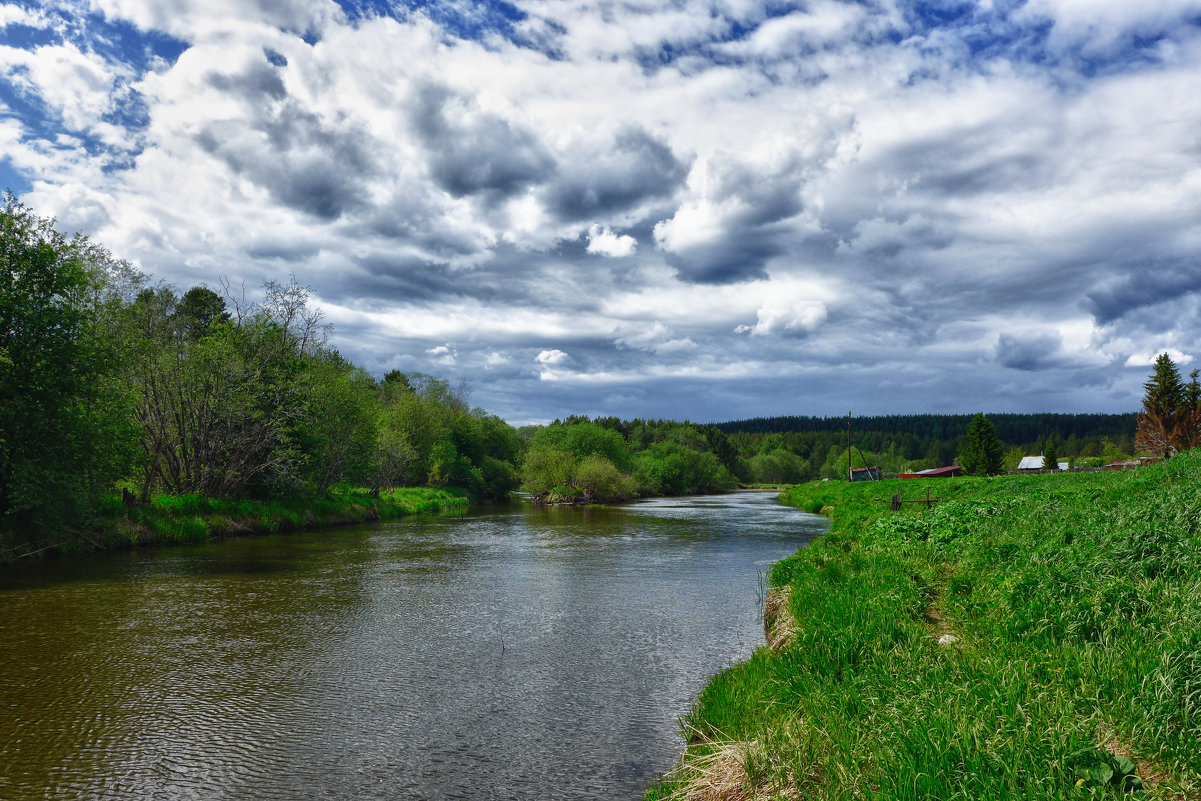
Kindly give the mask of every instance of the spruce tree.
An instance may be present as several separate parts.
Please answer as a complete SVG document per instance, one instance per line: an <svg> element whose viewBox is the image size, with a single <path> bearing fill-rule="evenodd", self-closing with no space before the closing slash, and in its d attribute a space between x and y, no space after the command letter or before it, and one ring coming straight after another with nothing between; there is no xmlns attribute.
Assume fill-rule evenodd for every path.
<svg viewBox="0 0 1201 801"><path fill-rule="evenodd" d="M1001 472L1003 461L1003 444L996 433L994 425L983 413L979 413L970 422L959 449L959 464L967 474L979 476L994 475Z"/></svg>
<svg viewBox="0 0 1201 801"><path fill-rule="evenodd" d="M1156 359L1154 373L1144 385L1145 393L1142 412L1138 416L1136 448L1165 458L1193 446L1192 437L1197 411L1189 405L1195 389L1185 386L1175 364L1167 353L1163 353Z"/></svg>
<svg viewBox="0 0 1201 801"><path fill-rule="evenodd" d="M1055 441L1053 436L1049 436L1045 442L1043 450L1043 454L1044 460L1043 465L1044 469L1054 470L1058 470L1058 459Z"/></svg>

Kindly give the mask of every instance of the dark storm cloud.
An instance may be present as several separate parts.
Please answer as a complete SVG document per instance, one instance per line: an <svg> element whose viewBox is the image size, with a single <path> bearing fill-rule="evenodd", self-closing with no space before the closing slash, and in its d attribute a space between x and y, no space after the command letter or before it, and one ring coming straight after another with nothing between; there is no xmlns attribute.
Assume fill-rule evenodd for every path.
<svg viewBox="0 0 1201 801"><path fill-rule="evenodd" d="M505 243L498 243L484 263L474 267L453 267L446 263L417 257L400 257L381 250L367 256L353 259L351 268L331 277L320 289L321 296L353 306L356 298L377 299L386 305L409 303L431 306L444 303L452 305L468 299L487 304L502 304L538 308L547 312L562 311L585 313L594 311L599 301L609 290L612 278L606 269L596 269L590 275L590 285L597 295L581 299L574 267L565 263L555 254L528 253ZM507 342L528 342L512 335ZM536 344L540 341L532 337L527 344Z"/></svg>
<svg viewBox="0 0 1201 801"><path fill-rule="evenodd" d="M1061 367L1065 364L1061 352L1063 342L1059 336L1047 334L1028 336L1000 334L996 348L996 359L1003 366L1024 371L1041 371Z"/></svg>
<svg viewBox="0 0 1201 801"><path fill-rule="evenodd" d="M1039 119L1007 119L968 127L951 128L899 145L881 153L866 168L870 170L881 169L889 173L899 172L911 178L910 190L924 194L962 197L993 192L1010 192L1036 189L1052 182L1059 161L1053 126L1039 127ZM1030 117L1054 116L1045 110L1031 110Z"/></svg>
<svg viewBox="0 0 1201 801"><path fill-rule="evenodd" d="M646 201L671 197L687 177L689 164L677 158L669 146L640 127L627 127L602 147L581 146L568 153L554 182L546 188L543 197L549 209L559 218L566 221L604 220L615 214L624 212Z"/></svg>
<svg viewBox="0 0 1201 801"><path fill-rule="evenodd" d="M193 136L202 149L226 163L232 170L266 189L281 203L329 222L338 219L347 211L359 207L364 202L364 182L374 171L371 142L365 133L352 125L333 126L289 96L276 70L264 61L235 74L210 73L207 83L244 100L250 113L240 121L214 121Z"/></svg>
<svg viewBox="0 0 1201 801"><path fill-rule="evenodd" d="M723 284L756 279L766 277L766 263L772 258L786 252L775 234L767 229L736 229L715 242L681 252L665 254L667 263L675 269L682 280L693 283L712 284Z"/></svg>
<svg viewBox="0 0 1201 801"><path fill-rule="evenodd" d="M369 257L355 260L352 268L346 270L317 286L321 297L352 307L363 308L358 299L363 299L369 304L379 302L388 308L398 302L424 304L469 296L489 298L495 293L495 287L478 275L469 276L457 275L448 266L415 258L391 257L380 253Z"/></svg>
<svg viewBox="0 0 1201 801"><path fill-rule="evenodd" d="M495 115L479 111L468 101L441 87L427 85L418 90L412 116L414 127L431 156L430 167L433 177L444 190L457 197L484 193L502 199L524 191L529 185L547 180L554 171L554 161L534 135Z"/></svg>
<svg viewBox="0 0 1201 801"><path fill-rule="evenodd" d="M728 162L714 168L714 188L708 202L733 209L724 215L721 226L706 241L681 248L671 248L670 233L665 238L669 248L666 259L682 280L693 283L724 284L767 277L766 266L769 260L784 253L792 229L785 221L803 211L801 195L805 166L800 160L794 159L771 172L765 172L738 162Z"/></svg>
<svg viewBox="0 0 1201 801"><path fill-rule="evenodd" d="M1112 323L1134 312L1201 291L1201 264L1184 262L1144 262L1125 266L1122 274L1103 283L1085 296L1085 306L1099 324ZM1164 319L1164 327L1175 325L1180 321Z"/></svg>
<svg viewBox="0 0 1201 801"><path fill-rule="evenodd" d="M421 186L405 186L387 202L380 202L362 213L348 232L357 237L382 237L398 244L411 244L421 249L434 261L446 261L480 252L483 243L477 230L466 231L447 222L436 199Z"/></svg>

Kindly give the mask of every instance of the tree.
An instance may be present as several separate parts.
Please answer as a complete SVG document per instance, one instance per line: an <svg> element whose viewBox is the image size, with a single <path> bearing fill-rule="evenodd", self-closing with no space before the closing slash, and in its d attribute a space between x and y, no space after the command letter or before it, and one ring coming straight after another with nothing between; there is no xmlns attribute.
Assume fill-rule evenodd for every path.
<svg viewBox="0 0 1201 801"><path fill-rule="evenodd" d="M1142 411L1138 416L1136 447L1157 456L1169 457L1178 452L1195 446L1198 413L1197 398L1201 391L1197 388L1195 373L1189 386L1184 385L1176 366L1168 354L1163 352L1156 360L1154 372L1144 385L1145 392Z"/></svg>
<svg viewBox="0 0 1201 801"><path fill-rule="evenodd" d="M191 289L180 299L173 312L173 317L179 326L181 334L195 340L208 333L215 324L228 321L230 316L224 299L212 290L202 286L196 286Z"/></svg>
<svg viewBox="0 0 1201 801"><path fill-rule="evenodd" d="M67 238L53 228L53 221L36 217L10 193L4 196L0 214L0 515L11 521L37 525L79 524L98 494L108 490L133 461L136 443L127 392L116 376L116 346L109 313L111 305L118 302L106 286L108 276L128 269L82 237Z"/></svg>
<svg viewBox="0 0 1201 801"><path fill-rule="evenodd" d="M970 421L965 435L959 447L959 464L968 475L982 476L995 475L1002 471L1004 456L1004 448L993 424L983 413L979 413Z"/></svg>
<svg viewBox="0 0 1201 801"><path fill-rule="evenodd" d="M1043 450L1043 469L1058 470L1058 458L1055 440L1053 436L1049 436L1045 442Z"/></svg>

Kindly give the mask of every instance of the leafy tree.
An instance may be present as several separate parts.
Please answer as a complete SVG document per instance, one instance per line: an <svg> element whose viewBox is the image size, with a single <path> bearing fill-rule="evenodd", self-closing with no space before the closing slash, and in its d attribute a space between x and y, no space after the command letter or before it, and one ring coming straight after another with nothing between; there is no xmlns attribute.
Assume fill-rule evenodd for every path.
<svg viewBox="0 0 1201 801"><path fill-rule="evenodd" d="M323 492L338 483L362 484L370 481L377 461L376 449L379 438L379 420L377 395L373 381L367 374L352 365L335 352L329 351L305 360L305 369L301 381L303 404L302 416L296 428L298 445L303 456L305 477L312 489Z"/></svg>
<svg viewBox="0 0 1201 801"><path fill-rule="evenodd" d="M1002 471L1004 458L1004 447L991 421L982 413L978 413L968 425L966 433L959 447L958 456L960 465L968 475L981 476L997 475Z"/></svg>
<svg viewBox="0 0 1201 801"><path fill-rule="evenodd" d="M637 485L633 478L623 473L608 459L598 453L592 453L582 459L574 469L571 482L574 487L578 487L583 493L583 499L588 502L626 500L637 497L638 493Z"/></svg>
<svg viewBox="0 0 1201 801"><path fill-rule="evenodd" d="M133 272L81 236L69 239L54 229L52 220L37 218L10 193L5 195L0 213L0 515L15 523L45 526L79 522L99 494L108 490L133 463L136 443L128 393L116 375L117 351L110 308L119 301L109 284L109 276Z"/></svg>
<svg viewBox="0 0 1201 801"><path fill-rule="evenodd" d="M570 485L576 462L569 453L550 447L537 447L525 453L522 470L522 485L535 496L545 495L559 489L564 489Z"/></svg>
<svg viewBox="0 0 1201 801"><path fill-rule="evenodd" d="M210 332L213 326L230 320L230 315L226 308L225 300L215 292L203 286L196 286L187 291L175 306L172 314L182 334L192 340L196 340Z"/></svg>

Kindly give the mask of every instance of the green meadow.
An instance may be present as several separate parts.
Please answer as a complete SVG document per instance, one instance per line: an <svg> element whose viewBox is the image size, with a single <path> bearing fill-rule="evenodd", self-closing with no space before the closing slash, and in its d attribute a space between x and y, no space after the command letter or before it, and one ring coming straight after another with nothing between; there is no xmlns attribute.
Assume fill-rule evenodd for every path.
<svg viewBox="0 0 1201 801"><path fill-rule="evenodd" d="M679 768L646 793L645 799L686 798L948 799L1159 798L1201 798L1201 453L1193 452L1135 471L852 483L828 481L794 487L781 495L783 502L831 517L830 532L770 569L771 646L713 678L683 722L689 745ZM900 489L904 498L939 497L933 508L911 503L892 513L886 500Z"/></svg>

